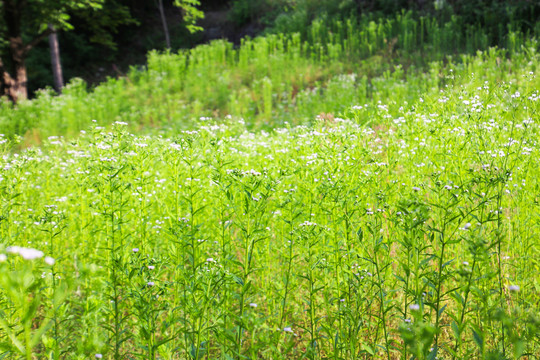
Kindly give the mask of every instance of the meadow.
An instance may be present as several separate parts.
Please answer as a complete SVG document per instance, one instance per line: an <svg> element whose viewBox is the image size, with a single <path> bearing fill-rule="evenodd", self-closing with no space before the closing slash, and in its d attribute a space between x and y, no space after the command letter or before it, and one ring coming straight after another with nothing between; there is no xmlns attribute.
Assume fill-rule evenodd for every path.
<svg viewBox="0 0 540 360"><path fill-rule="evenodd" d="M412 12L402 12L392 17L382 18L366 15L358 19L319 19L302 33L278 33L252 39L245 38L239 46L220 40L176 53L149 52L146 66L133 66L126 76L117 76L91 89L80 79L73 79L63 91L63 96L56 96L52 89L44 89L31 101L21 102L16 106L6 101L0 101L0 132L10 138L22 136L24 146L41 144L48 136L76 136L93 119L104 125L120 121L129 123L130 131L168 135L177 131L189 129L202 117L222 118L229 115L245 118L250 129L268 129L286 124L309 124L320 113L338 114L349 107L378 97L382 100L394 91L386 80L394 78L396 88L406 86L412 100L433 87L445 85L439 71L450 61L454 63L468 62L467 58L477 55L477 51L488 52L495 44L501 49L493 54L500 61L518 53L538 49L539 26L532 32L522 33L517 24L501 24L497 34L477 26L468 25L456 16L443 23L432 17L416 18ZM433 75L425 81L425 73Z"/></svg>
<svg viewBox="0 0 540 360"><path fill-rule="evenodd" d="M350 359L371 358L465 359L536 358L540 353L538 333L538 80L534 74L539 57L522 55L522 63L509 69L497 64L497 56L479 56L443 70L446 85L411 101L391 77L386 81L393 96L350 107L341 117L319 117L313 126L287 126L268 131L247 131L244 119L231 117L219 122L203 118L196 127L170 137L133 135L119 121L110 129L90 123L85 134L69 141L53 136L40 147L9 154L10 141L4 139L0 182L2 202L0 230L4 249L1 258L3 358L209 359L268 358Z"/></svg>
<svg viewBox="0 0 540 360"><path fill-rule="evenodd" d="M444 47L454 48L431 25L429 42L423 41L417 23L403 15L394 22L367 21L350 35L328 39L332 33L314 25L311 35L322 40L302 40L299 35L275 35L246 41L238 49L223 41L200 47L187 54L149 54L148 71L134 70L126 78L112 79L89 92L82 82L74 83L59 97L47 93L15 107L4 103L0 117L4 134L0 138L0 359L536 359L540 357L539 273L540 161L538 155L540 81L537 74L540 61L535 40L515 32L507 49L490 48L480 29L454 42L484 41L485 51L450 55ZM398 35L399 46L413 54L417 46L432 50L432 57L416 69L411 56L407 68L383 59L395 51L387 46L393 30ZM354 69L352 59L368 58ZM22 148L20 135L24 144L38 142L40 146ZM311 44L325 44L318 54ZM336 23L346 34L348 23Z"/></svg>

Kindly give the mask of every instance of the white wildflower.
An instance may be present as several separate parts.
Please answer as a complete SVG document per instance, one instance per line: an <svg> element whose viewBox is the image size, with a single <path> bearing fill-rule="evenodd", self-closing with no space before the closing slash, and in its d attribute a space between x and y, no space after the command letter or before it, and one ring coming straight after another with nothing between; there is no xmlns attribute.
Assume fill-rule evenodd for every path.
<svg viewBox="0 0 540 360"><path fill-rule="evenodd" d="M17 246L10 246L5 250L9 253L13 253L18 254L26 260L32 260L40 258L44 255L42 251L36 249L30 248L25 248Z"/></svg>
<svg viewBox="0 0 540 360"><path fill-rule="evenodd" d="M509 291L514 292L518 292L520 291L520 287L517 285L509 285L508 288Z"/></svg>

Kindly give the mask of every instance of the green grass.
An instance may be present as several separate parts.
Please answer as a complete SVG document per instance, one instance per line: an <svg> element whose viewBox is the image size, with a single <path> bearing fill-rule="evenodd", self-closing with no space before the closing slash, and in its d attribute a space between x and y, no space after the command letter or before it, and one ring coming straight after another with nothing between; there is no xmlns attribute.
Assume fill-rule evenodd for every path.
<svg viewBox="0 0 540 360"><path fill-rule="evenodd" d="M66 87L62 96L55 96L52 91L44 90L32 101L22 102L15 107L7 102L0 103L0 132L9 137L24 136L23 145L39 144L49 136L75 136L95 119L102 124L110 124L116 121L128 122L133 132L160 133L166 136L179 130L191 128L200 117L224 118L227 114L245 118L250 129L268 129L286 124L310 124L317 115L330 112L334 116L352 105L384 97L401 87L411 100L431 87L441 85L440 70L448 62L459 63L463 54L475 55L478 50L488 52L493 44L506 49L491 53L502 63L514 53L539 49L533 34L526 34L502 27L496 44L493 36L482 29L464 25L458 17L440 25L434 18L414 18L412 13L403 12L391 18L377 19L367 16L357 19L315 21L303 37L299 34L271 34L264 37L244 40L236 49L230 42L218 41L174 54L153 52L149 54L146 68L131 70L126 77L112 78L90 90L82 80L74 80ZM426 82L425 71L433 76ZM387 83L388 77L396 80L394 84Z"/></svg>
<svg viewBox="0 0 540 360"><path fill-rule="evenodd" d="M5 139L0 169L0 236L2 240L0 337L4 358L141 359L411 359L466 359L537 358L540 354L538 304L539 295L538 122L539 81L535 74L540 59L532 49L508 53L494 49L476 56L464 56L457 61L432 62L427 73L391 71L370 80L369 95L351 94L361 76L345 75L331 80L324 93L334 93L329 102L315 88L295 97L298 109L316 108L319 116L310 126L289 124L266 130L249 130L241 112L221 121L202 119L192 128L168 136L131 134L122 122L105 129L107 121L134 120L134 110L120 100L106 102L113 90L141 97L122 80L112 81L79 98L75 85L64 96L47 100L49 105L62 101L71 106L44 108L78 118L86 133L74 139L50 138L40 147L11 153L12 142ZM228 62L229 45L218 43L200 49L199 62L187 66L206 69L217 61ZM149 71L146 94L158 93L177 84ZM160 72L182 71L171 55L151 57L150 69L164 68ZM81 108L97 104L104 120L90 127ZM274 98L274 78L267 76L261 96ZM262 107L260 116L274 114L273 108ZM168 105L179 108L178 99L170 98ZM160 107L153 116L158 119L166 115ZM248 55L249 66L259 66ZM220 94L219 86L207 98Z"/></svg>

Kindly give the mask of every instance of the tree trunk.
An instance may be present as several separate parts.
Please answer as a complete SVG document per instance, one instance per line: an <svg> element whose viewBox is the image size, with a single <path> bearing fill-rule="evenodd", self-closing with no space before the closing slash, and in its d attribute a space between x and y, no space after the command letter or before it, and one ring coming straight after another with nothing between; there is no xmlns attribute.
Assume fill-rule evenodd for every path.
<svg viewBox="0 0 540 360"><path fill-rule="evenodd" d="M166 19L162 0L158 0L158 6L164 30L166 43L167 49L171 48L169 31Z"/></svg>
<svg viewBox="0 0 540 360"><path fill-rule="evenodd" d="M2 76L5 94L14 102L27 99L27 74L25 62L26 54L25 46L22 39L21 22L22 13L19 2L5 1L3 5L4 9L4 18L6 25L11 57L12 76L2 62L1 66Z"/></svg>
<svg viewBox="0 0 540 360"><path fill-rule="evenodd" d="M28 98L27 85L27 73L25 61L28 53L33 47L50 34L52 30L48 29L36 35L28 44L23 43L21 23L25 1L11 0L2 0L2 15L5 25L6 33L6 37L9 44L9 61L4 63L3 59L0 59L0 84L4 93L13 102L17 102Z"/></svg>
<svg viewBox="0 0 540 360"><path fill-rule="evenodd" d="M16 39L10 38L11 58L14 70L12 77L5 69L3 76L7 81L5 83L5 93L14 103L28 98L27 87L27 71L25 61L26 55L22 46L22 38L16 38Z"/></svg>
<svg viewBox="0 0 540 360"><path fill-rule="evenodd" d="M63 79L62 67L61 64L58 37L53 25L48 25L52 32L49 36L49 41L51 60L54 82L54 87L57 92L61 93L64 84Z"/></svg>

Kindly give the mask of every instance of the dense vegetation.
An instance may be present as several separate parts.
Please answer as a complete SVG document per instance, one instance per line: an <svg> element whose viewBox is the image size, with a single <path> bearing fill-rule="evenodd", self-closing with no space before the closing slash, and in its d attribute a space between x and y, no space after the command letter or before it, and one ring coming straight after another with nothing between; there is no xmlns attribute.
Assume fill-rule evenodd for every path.
<svg viewBox="0 0 540 360"><path fill-rule="evenodd" d="M436 2L440 19L421 15L435 10L421 7L387 16L400 2L328 1L326 16L312 13L313 1L262 1L257 3L238 0L231 3L237 23L273 21L265 36L243 40L237 47L223 39L182 51L149 52L146 67L133 66L126 77L111 78L91 89L80 79L73 80L58 97L51 89L37 92L35 99L0 105L0 351L0 359L425 359L535 359L540 357L539 272L539 130L538 25L512 22L509 28L491 27L486 11L483 22L459 15L466 3L458 1ZM350 14L370 4L371 12L359 17Z"/></svg>
<svg viewBox="0 0 540 360"><path fill-rule="evenodd" d="M377 95L379 82L392 77L398 84L404 81L409 85L409 96L413 98L430 87L443 85L445 81L434 74L434 83L418 81L425 76L423 72L439 73L447 61L459 62L480 50L489 51L490 34L477 27L465 26L457 18L441 25L434 19L422 18L416 21L410 11L391 18L375 20L367 15L359 20L314 21L304 41L299 33L287 34L273 34L251 40L247 39L236 49L231 42L219 41L176 53L149 53L147 68L133 67L127 77L113 78L89 91L84 81L74 80L65 89L63 95L58 97L51 91L41 91L33 101L21 102L15 106L8 102L0 103L0 127L6 136L21 135L30 143L39 143L42 138L52 135L73 135L86 128L92 119L104 124L120 121L127 122L136 129L154 129L163 133L188 128L200 117L223 117L229 114L246 118L249 125L263 128L286 122L297 124L309 122L321 113L337 114L348 107L385 94ZM523 47L525 51L534 51L538 46L535 40L518 30L507 33L504 44L508 51L496 52L500 62ZM460 54L455 54L455 49L462 49Z"/></svg>
<svg viewBox="0 0 540 360"><path fill-rule="evenodd" d="M80 77L94 84L110 76L116 77L128 69L129 65L144 63L146 53L151 49L166 50L166 40L158 4L163 4L170 33L170 44L173 51L190 48L199 43L221 36L237 44L243 35L253 36L260 33L288 33L297 32L305 36L313 20L357 18L368 15L380 19L394 16L402 11L412 11L416 20L421 16L438 21L439 25L457 18L464 28L469 26L482 28L488 35L489 46L505 46L508 29L525 33L538 32L538 19L540 15L540 2L527 0L440 0L436 1L414 0L258 0L202 0L197 6L209 16L200 23L207 31L191 34L186 28L192 20L174 4L197 4L197 1L173 0L64 0L49 3L70 4L70 10L59 20L69 23L71 30L62 25L58 34L61 59L65 80ZM42 40L28 54L28 85L31 95L40 88L53 87L53 83L48 42ZM31 39L42 30L31 21L44 15L42 10L39 15L31 14L23 21L24 39ZM4 21L0 16L0 55L4 56L8 50ZM0 15L3 11L3 4L14 0L1 0L0 5ZM43 2L31 0L30 3L39 4ZM83 4L94 4L84 8Z"/></svg>
<svg viewBox="0 0 540 360"><path fill-rule="evenodd" d="M389 76L379 79L372 98L347 110L341 118L321 115L313 127L287 126L269 131L248 132L244 120L233 117L222 123L203 118L199 126L170 137L130 135L121 121L108 131L96 124L74 142L52 137L41 147L2 157L2 220L0 230L6 256L2 255L2 343L7 354L56 358L174 358L348 358L476 358L533 357L540 353L538 333L538 156L538 103L537 54L516 52L510 62L494 49L487 54L448 64L444 71L435 66L423 76L406 82Z"/></svg>

